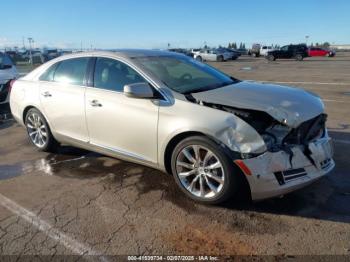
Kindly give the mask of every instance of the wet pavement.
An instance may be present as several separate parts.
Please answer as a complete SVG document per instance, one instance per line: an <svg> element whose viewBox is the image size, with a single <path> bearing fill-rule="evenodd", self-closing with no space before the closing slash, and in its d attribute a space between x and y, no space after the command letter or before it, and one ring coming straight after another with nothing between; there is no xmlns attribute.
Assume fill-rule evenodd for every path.
<svg viewBox="0 0 350 262"><path fill-rule="evenodd" d="M241 58L236 61L212 64L241 79L254 79L266 81L289 81L308 82L308 84L295 84L319 94L325 99L330 134L335 140L335 159L337 167L331 174L310 186L281 198L272 199L256 203L241 200L217 206L204 206L187 199L176 186L171 176L156 170L67 146L62 147L54 155L36 151L27 139L25 130L12 120L0 121L0 253L9 255L30 254L50 255L75 254L79 251L89 250L98 254L113 255L157 254L196 255L272 254L276 256L306 254L350 254L350 165L348 153L350 148L350 98L343 94L350 91L350 55L325 61L318 59L303 62L287 61L267 62L263 59ZM340 86L320 84L335 81L349 84ZM251 70L239 70L247 67Z"/></svg>

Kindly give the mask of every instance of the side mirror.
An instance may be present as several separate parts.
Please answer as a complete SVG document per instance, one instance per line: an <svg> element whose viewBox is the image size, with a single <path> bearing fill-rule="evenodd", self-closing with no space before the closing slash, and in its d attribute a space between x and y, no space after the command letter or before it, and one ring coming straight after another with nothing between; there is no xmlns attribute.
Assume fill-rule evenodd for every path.
<svg viewBox="0 0 350 262"><path fill-rule="evenodd" d="M143 82L139 83L137 83L129 84L124 86L124 93L127 97L134 98L153 98L154 96L153 90L151 86L147 83Z"/></svg>

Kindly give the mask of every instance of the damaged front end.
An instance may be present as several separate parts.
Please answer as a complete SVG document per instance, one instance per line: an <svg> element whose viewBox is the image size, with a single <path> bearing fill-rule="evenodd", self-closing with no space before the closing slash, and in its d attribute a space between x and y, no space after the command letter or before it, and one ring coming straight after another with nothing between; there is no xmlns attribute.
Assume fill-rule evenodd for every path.
<svg viewBox="0 0 350 262"><path fill-rule="evenodd" d="M239 151L241 155L241 159L235 161L247 178L250 185L253 200L259 200L285 194L302 187L308 184L329 172L333 169L335 165L332 158L333 154L333 144L327 133L326 124L327 115L322 113L311 119L305 121L295 127L289 126L287 122L281 122L276 120L269 114L262 111L242 109L224 105L215 104L197 100L191 96L187 96L187 99L198 104L216 109L225 111L233 114L253 128L264 142L265 148L265 152L245 152ZM246 129L239 132L250 132Z"/></svg>

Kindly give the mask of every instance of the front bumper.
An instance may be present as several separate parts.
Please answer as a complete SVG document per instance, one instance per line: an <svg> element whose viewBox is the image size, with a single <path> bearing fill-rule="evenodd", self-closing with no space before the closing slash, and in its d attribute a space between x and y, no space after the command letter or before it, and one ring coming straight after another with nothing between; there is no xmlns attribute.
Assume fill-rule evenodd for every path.
<svg viewBox="0 0 350 262"><path fill-rule="evenodd" d="M267 152L257 157L243 160L245 166L249 168L250 174L246 176L249 183L253 200L260 200L273 197L280 196L301 188L311 183L329 173L335 166L334 160L332 159L333 153L333 144L331 138L325 137L308 144L308 150L310 151L309 158L303 153L303 148L296 146L291 149L293 153L292 155L284 151L274 152Z"/></svg>
<svg viewBox="0 0 350 262"><path fill-rule="evenodd" d="M9 94L8 89L9 81L11 80L6 81L6 79L3 84L0 84L0 104L5 104L9 102Z"/></svg>

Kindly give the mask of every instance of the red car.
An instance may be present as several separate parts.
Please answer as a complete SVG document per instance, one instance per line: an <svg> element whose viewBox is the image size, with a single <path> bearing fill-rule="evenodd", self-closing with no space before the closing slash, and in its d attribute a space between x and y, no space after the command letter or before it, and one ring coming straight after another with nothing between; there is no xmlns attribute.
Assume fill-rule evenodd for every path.
<svg viewBox="0 0 350 262"><path fill-rule="evenodd" d="M313 47L308 49L308 54L310 57L317 56L328 56L332 57L335 56L335 52L330 50L323 49L321 48Z"/></svg>

